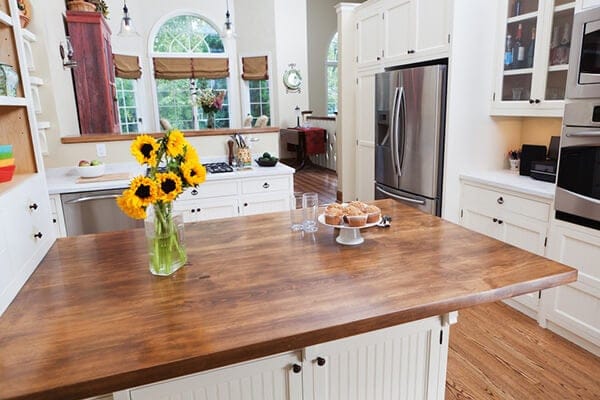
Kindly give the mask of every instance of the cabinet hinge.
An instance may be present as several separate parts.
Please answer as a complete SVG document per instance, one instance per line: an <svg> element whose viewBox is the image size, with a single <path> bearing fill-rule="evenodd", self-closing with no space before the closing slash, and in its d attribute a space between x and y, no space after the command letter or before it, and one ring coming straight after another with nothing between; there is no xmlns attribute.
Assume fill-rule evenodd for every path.
<svg viewBox="0 0 600 400"><path fill-rule="evenodd" d="M358 86L359 82L359 80L357 77L356 79L356 83Z"/></svg>
<svg viewBox="0 0 600 400"><path fill-rule="evenodd" d="M463 216L463 209L461 209L460 213L460 217L462 220Z"/></svg>
<svg viewBox="0 0 600 400"><path fill-rule="evenodd" d="M358 63L358 56L356 56L356 63Z"/></svg>
<svg viewBox="0 0 600 400"><path fill-rule="evenodd" d="M449 43L450 43L451 35L452 34L448 34L447 38L448 42Z"/></svg>
<svg viewBox="0 0 600 400"><path fill-rule="evenodd" d="M385 17L385 13L382 13L382 18L384 21Z"/></svg>
<svg viewBox="0 0 600 400"><path fill-rule="evenodd" d="M356 24L356 28L358 31L359 27L359 25L357 22Z"/></svg>
<svg viewBox="0 0 600 400"><path fill-rule="evenodd" d="M382 50L382 58L386 57L385 56L385 53L383 49Z"/></svg>
<svg viewBox="0 0 600 400"><path fill-rule="evenodd" d="M493 95L493 99L491 100L495 101L496 94L494 91Z"/></svg>
<svg viewBox="0 0 600 400"><path fill-rule="evenodd" d="M545 237L544 243L544 247L547 247L547 237Z"/></svg>
<svg viewBox="0 0 600 400"><path fill-rule="evenodd" d="M443 344L443 330L440 330L440 345Z"/></svg>
<svg viewBox="0 0 600 400"><path fill-rule="evenodd" d="M541 299L542 295L542 293L540 289L538 292L538 299Z"/></svg>
<svg viewBox="0 0 600 400"><path fill-rule="evenodd" d="M357 138L356 142L356 146L360 145L359 144L359 140Z"/></svg>

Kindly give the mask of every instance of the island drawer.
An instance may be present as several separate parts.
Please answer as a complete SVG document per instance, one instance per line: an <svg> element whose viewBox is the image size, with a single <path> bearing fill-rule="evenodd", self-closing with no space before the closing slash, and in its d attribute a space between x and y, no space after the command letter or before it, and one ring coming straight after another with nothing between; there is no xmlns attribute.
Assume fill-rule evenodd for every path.
<svg viewBox="0 0 600 400"><path fill-rule="evenodd" d="M238 194L238 181L234 180L225 180L227 181L204 182L196 188L187 188L178 198L178 200L192 200L202 198L206 198L228 196L234 196Z"/></svg>
<svg viewBox="0 0 600 400"><path fill-rule="evenodd" d="M287 177L266 177L258 179L250 179L242 181L242 194L247 194L262 193L278 191L285 191L289 189L290 185L290 179Z"/></svg>
<svg viewBox="0 0 600 400"><path fill-rule="evenodd" d="M499 190L495 188L485 188L468 184L463 184L463 191L462 195L463 207L479 210L487 213L493 215L501 216L503 212L507 211L513 213L530 217L545 222L549 221L550 207L550 203L543 202L511 194L505 191Z"/></svg>

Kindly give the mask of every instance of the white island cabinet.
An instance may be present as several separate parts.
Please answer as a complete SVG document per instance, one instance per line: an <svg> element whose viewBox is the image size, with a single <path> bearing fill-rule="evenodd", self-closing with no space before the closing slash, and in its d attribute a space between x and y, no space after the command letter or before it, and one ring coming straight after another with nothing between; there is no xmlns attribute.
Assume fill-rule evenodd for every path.
<svg viewBox="0 0 600 400"><path fill-rule="evenodd" d="M453 312L363 334L310 346L303 349L152 384L115 393L114 400L199 399L210 400L342 400L358 398L373 399L384 399L386 393L391 399L404 400L443 400L445 392L446 365L448 349L449 325L456 322L457 313Z"/></svg>

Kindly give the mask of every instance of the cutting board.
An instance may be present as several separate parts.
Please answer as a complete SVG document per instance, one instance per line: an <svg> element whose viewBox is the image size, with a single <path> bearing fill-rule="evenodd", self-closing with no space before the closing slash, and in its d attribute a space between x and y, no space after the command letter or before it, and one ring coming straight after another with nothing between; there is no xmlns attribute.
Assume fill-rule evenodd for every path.
<svg viewBox="0 0 600 400"><path fill-rule="evenodd" d="M127 180L131 177L127 171L123 173L117 173L105 174L101 176L92 178L87 178L79 177L76 181L77 184L84 183L88 183L103 182L119 180Z"/></svg>

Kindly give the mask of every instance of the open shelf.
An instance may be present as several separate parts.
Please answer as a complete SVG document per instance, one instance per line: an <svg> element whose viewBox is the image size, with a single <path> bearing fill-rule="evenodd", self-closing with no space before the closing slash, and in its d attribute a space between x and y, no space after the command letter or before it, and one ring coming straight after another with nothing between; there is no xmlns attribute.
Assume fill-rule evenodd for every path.
<svg viewBox="0 0 600 400"><path fill-rule="evenodd" d="M12 144L16 168L15 174L25 174L37 172L36 162L31 133L31 128L29 125L27 107L17 106L5 106L0 108L0 121L2 121L2 129L0 129L0 144Z"/></svg>
<svg viewBox="0 0 600 400"><path fill-rule="evenodd" d="M26 99L22 97L0 96L0 106L25 106L27 105L27 101Z"/></svg>

